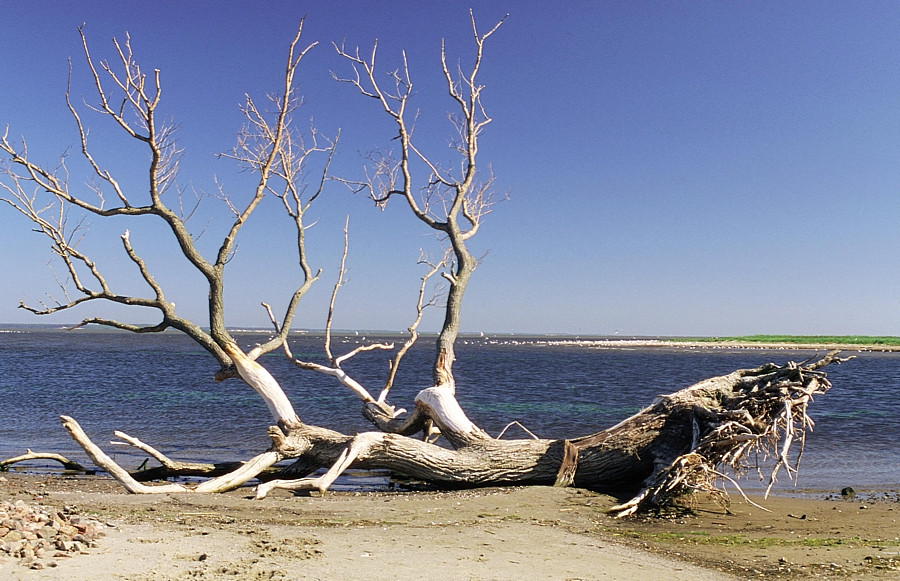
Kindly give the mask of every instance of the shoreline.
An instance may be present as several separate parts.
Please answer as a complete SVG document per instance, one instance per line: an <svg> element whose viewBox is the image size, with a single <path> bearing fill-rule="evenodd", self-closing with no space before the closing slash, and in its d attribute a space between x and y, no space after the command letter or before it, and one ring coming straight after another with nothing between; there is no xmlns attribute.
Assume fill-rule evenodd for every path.
<svg viewBox="0 0 900 581"><path fill-rule="evenodd" d="M637 579L704 580L759 578L772 579L894 579L900 569L900 494L896 491L876 499L819 498L751 497L771 513L752 506L733 494L727 511L702 497L690 498L691 512L651 518L614 519L605 512L617 499L575 488L517 487L435 492L328 493L324 495L295 495L282 491L262 501L252 501L248 487L218 495L198 494L130 495L110 478L6 473L0 481L0 499L72 509L105 524L107 534L83 554L59 558L39 570L27 569L0 551L0 579L20 580L114 578L133 581L197 579L419 579L425 569L434 578L477 579Z"/></svg>
<svg viewBox="0 0 900 581"><path fill-rule="evenodd" d="M763 350L830 351L883 352L900 352L900 346L890 345L840 343L805 343L771 342L723 341L689 341L654 339L571 339L547 340L554 345L575 345L588 347L617 349L640 348L710 349Z"/></svg>

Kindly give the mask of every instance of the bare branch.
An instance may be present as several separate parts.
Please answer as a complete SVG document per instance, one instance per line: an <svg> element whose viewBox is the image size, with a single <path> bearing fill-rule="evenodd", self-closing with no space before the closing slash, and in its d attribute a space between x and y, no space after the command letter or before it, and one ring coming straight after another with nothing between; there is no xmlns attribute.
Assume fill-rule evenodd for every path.
<svg viewBox="0 0 900 581"><path fill-rule="evenodd" d="M381 343L362 345L339 357L333 355L331 347L331 335L337 295L343 283L346 270L345 266L349 245L349 216L347 216L343 230L344 236L344 245L339 267L338 277L333 287L325 327L324 345L323 346L329 365L323 365L292 358L289 347L285 346L285 352L295 365L303 369L316 371L334 377L358 396L363 402L375 402L373 398L366 389L341 368L343 362L362 352L379 349L384 350L393 349L393 344L381 344Z"/></svg>
<svg viewBox="0 0 900 581"><path fill-rule="evenodd" d="M0 471L5 471L13 464L26 461L37 460L51 460L60 463L66 470L70 470L83 472L87 472L86 468L77 462L70 460L66 457L56 453L36 453L28 449L25 454L10 458L0 461Z"/></svg>
<svg viewBox="0 0 900 581"><path fill-rule="evenodd" d="M117 444L126 443L148 454L159 462L165 467L173 471L201 471L212 472L216 467L212 464L191 463L176 461L169 458L153 447L137 438L120 431L115 431L114 435L124 442L111 441L110 444Z"/></svg>
<svg viewBox="0 0 900 581"><path fill-rule="evenodd" d="M255 149L250 143L239 138L239 149L248 155L243 160L259 173L259 179L253 196L239 215L226 236L218 252L216 262L217 266L224 266L232 250L237 233L269 189L269 179L274 174L280 157L283 158L287 150L284 142L289 139L288 131L289 117L296 107L297 102L293 94L294 75L299 64L305 54L318 43L313 43L301 50L297 50L303 27L302 19L295 36L289 47L282 96L273 99L279 106L277 115L272 126L268 123L265 117L257 108L251 98L247 95L244 111L252 130L244 135L244 139L257 139L259 144Z"/></svg>
<svg viewBox="0 0 900 581"><path fill-rule="evenodd" d="M429 269L421 279L416 306L416 317L408 328L409 337L395 354L390 363L389 373L377 400L380 404L384 404L395 379L401 361L410 348L414 345L418 338L418 327L423 317L425 309L436 304L436 296L432 297L429 301L425 301L426 288L429 280L445 266L449 257L447 254L441 262L431 263L421 257L419 263L429 265Z"/></svg>
<svg viewBox="0 0 900 581"><path fill-rule="evenodd" d="M255 348L247 355L252 359L286 345L286 341L299 302L322 272L313 272L306 255L304 215L322 193L329 178L329 171L340 136L340 131L334 139L323 138L311 124L307 137L290 127L291 114L300 104L300 100L290 96L289 83L286 88L289 98L273 99L280 106L278 119L271 125L248 96L243 110L248 122L238 136L238 143L232 151L220 156L235 160L259 173L260 177L255 196L248 207L259 202L265 193L270 193L280 199L287 215L293 220L297 241L298 262L303 276L302 283L292 295L280 324L276 324L276 335L265 343ZM306 171L313 156L320 154L327 156L319 174L315 191L304 199ZM286 75L290 77L304 54L313 47L315 42L294 57L290 57ZM228 201L237 219L235 228L243 224L243 215ZM271 307L267 307L270 318L274 317ZM293 44L289 53L293 56ZM299 31L294 43L299 39Z"/></svg>
<svg viewBox="0 0 900 581"><path fill-rule="evenodd" d="M352 53L334 43L335 51L348 62L353 73L350 77L333 77L353 86L363 95L377 100L386 114L394 120L398 134L392 141L396 141L397 157L382 153L370 157L365 180L342 180L353 191L366 191L378 206L383 207L391 197L398 196L404 198L413 215L430 227L446 235L455 256L453 271L445 276L451 283L446 306L444 323L438 341L433 371L434 382L454 388L452 366L454 359L453 345L459 330L461 301L469 278L478 263L466 248L466 241L478 231L481 220L488 212L491 203L490 188L493 182L492 176L479 187L475 187L478 135L491 120L481 102L482 86L476 82L483 55L484 42L498 30L505 18L496 23L487 33L479 34L472 10L470 13L476 53L472 69L455 80L448 67L445 43L441 42L441 65L449 95L458 111L458 121L454 124L460 137L457 148L461 158L460 176L455 177L432 162L426 154L414 145L406 114L413 87L406 55L402 52L402 67L388 74L394 84L390 90L383 89L375 74L376 41L369 59L362 58L358 48ZM420 160L431 173L420 188L414 188L410 166L411 157Z"/></svg>
<svg viewBox="0 0 900 581"><path fill-rule="evenodd" d="M331 332L333 321L335 303L339 289L343 284L344 277L346 272L346 260L349 244L349 235L348 231L349 225L349 215L345 219L345 223L343 231L344 237L344 242L342 255L340 261L338 277L334 285L330 299L325 328L324 350L329 361L336 367L340 367L333 355L331 349Z"/></svg>
<svg viewBox="0 0 900 581"><path fill-rule="evenodd" d="M130 206L128 201L118 182L113 177L109 171L101 168L90 153L87 146L87 135L78 112L72 104L70 98L72 68L72 64L70 59L65 100L68 108L76 123L80 137L82 154L89 163L98 177L111 185L115 193L121 202L126 206ZM103 196L98 187L97 194ZM101 198L101 209L102 207L102 196Z"/></svg>
<svg viewBox="0 0 900 581"><path fill-rule="evenodd" d="M366 389L341 368L333 364L329 365L323 365L315 363L293 359L292 362L298 367L302 369L314 371L334 377L343 385L352 391L364 402L374 402L375 400ZM372 345L368 349L388 348L392 348L392 346Z"/></svg>
<svg viewBox="0 0 900 581"><path fill-rule="evenodd" d="M147 486L136 481L130 474L107 455L89 439L80 426L73 418L66 416L61 416L63 427L68 430L73 439L79 443L95 464L105 470L125 487L130 493L158 493L181 492L186 490L181 485L173 484L154 486Z"/></svg>
<svg viewBox="0 0 900 581"><path fill-rule="evenodd" d="M370 196L377 205L383 205L392 195L401 195L405 200L416 217L433 228L438 228L439 224L424 210L419 205L412 192L409 164L410 158L410 142L411 134L405 118L406 108L412 93L412 87L406 54L402 53L403 68L401 73L399 69L389 74L394 84L393 92L384 91L376 79L375 57L378 41L374 42L370 60L366 61L360 57L358 47L353 54L347 52L343 46L333 45L339 55L350 62L354 74L354 78L342 78L333 73L334 79L353 85L364 96L375 98L379 101L385 113L395 120L398 131L397 139L400 144L400 160L395 164L386 164L389 156L382 156L374 175L376 180L390 177L387 181L388 187L376 186L376 181L367 179ZM403 175L398 180L398 174ZM400 186L395 185L399 180Z"/></svg>
<svg viewBox="0 0 900 581"><path fill-rule="evenodd" d="M4 191L10 195L3 200L27 217L53 242L53 252L63 260L68 276L61 287L67 298L65 284L71 284L83 296L41 308L23 307L39 314L47 314L76 306L88 300L103 299L127 305L155 308L162 314L162 322L153 326L137 326L106 318L85 319L80 325L95 323L138 332L152 332L173 327L186 332L217 357L223 368L232 364L223 347L231 341L224 322L223 271L235 248L235 236L265 192L271 189L270 178L279 177L278 162L284 162L282 175L291 181L290 187L297 187L297 174L305 169L307 155L323 150L333 155L334 143L317 146L291 150L289 129L290 117L296 102L292 92L295 71L302 58L314 44L302 49L298 46L302 28L302 21L289 48L281 97L275 99L278 110L275 120L269 124L248 98L247 113L269 143L257 167L259 179L254 198L240 210L235 209L236 220L220 246L216 261L211 263L202 256L185 224L191 212L185 213L180 194L178 211L172 211L162 200L163 194L176 183L180 152L174 140L175 124L159 124L155 115L162 95L160 70L147 75L135 61L130 36L123 43L114 39L115 67L105 61L97 62L91 53L83 27L79 29L84 58L93 80L96 102L90 109L113 119L126 135L144 144L151 154L148 172L150 205L134 205L117 180L90 151L87 130L67 88L66 103L78 132L82 153L98 183L89 187L99 201L93 203L69 191L65 160L53 171L29 160L25 140L19 148L10 141L7 128L0 140L0 149L9 155L10 165L5 172L9 179L2 181ZM99 216L155 214L166 222L186 258L209 282L209 333L193 323L179 318L146 264L131 245L127 233L122 239L125 252L152 291L153 299L117 294L110 288L97 265L76 247L85 226L79 221L73 228L68 225L68 211L72 206ZM292 299L287 320L292 316L297 302L315 277L301 256L305 282ZM120 205L109 208L104 200L104 188L112 189ZM50 201L42 206L37 203L37 192L42 190L50 194ZM79 270L89 273L95 289L84 281ZM27 193L29 183L35 187L35 194Z"/></svg>

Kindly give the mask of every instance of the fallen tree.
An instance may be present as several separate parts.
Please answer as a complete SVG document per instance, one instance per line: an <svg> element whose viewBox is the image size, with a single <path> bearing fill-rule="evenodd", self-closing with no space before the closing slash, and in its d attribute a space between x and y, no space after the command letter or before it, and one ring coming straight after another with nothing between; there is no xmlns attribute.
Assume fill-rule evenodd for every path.
<svg viewBox="0 0 900 581"><path fill-rule="evenodd" d="M688 492L705 492L726 501L724 481L740 488L728 473L739 475L750 469L760 470L760 458L773 458L768 489L775 483L779 469L794 475L799 458L792 462L788 454L796 438L802 451L805 433L813 424L805 412L814 395L825 393L831 386L821 368L844 361L835 352L813 361L782 365L770 364L711 378L669 395L661 396L652 405L615 426L595 434L571 440L496 440L459 424L459 409L447 409L444 404L456 401L432 387L422 391L416 399L416 405L454 446L450 449L408 436L379 432L348 435L305 424L271 427L272 448L244 465L224 465L178 463L141 441L118 431L116 436L160 461L161 468L128 474L91 442L74 419L63 416L63 423L96 465L109 472L132 493L182 492L191 489L177 484L146 486L136 480L177 476L219 476L192 489L208 493L228 490L258 476L257 499L277 488L326 490L347 467L386 469L438 485L454 487L517 484L576 486L617 494L634 493L633 499L613 509L624 515L665 505ZM322 468L329 469L321 476L279 479L275 470L261 477L259 469L287 459L297 459L289 472L305 476ZM8 460L4 464L47 456L35 454Z"/></svg>
<svg viewBox="0 0 900 581"><path fill-rule="evenodd" d="M325 364L294 358L288 339L298 303L320 276L307 263L304 215L332 177L328 171L338 143L313 131L304 137L291 126L291 115L298 103L293 87L299 63L315 43L301 48L302 21L288 51L281 94L271 98L276 113L269 115L248 96L243 111L247 122L234 149L225 155L255 175L256 186L244 203L222 196L234 219L210 260L201 252L187 226L188 215L167 205L165 193L175 186L179 160L172 127L157 120L162 84L159 70L148 77L133 58L130 43L114 43L120 67L95 62L80 29L84 55L98 98L91 110L113 120L123 133L149 150L148 199L140 204L91 153L80 112L65 95L81 141L81 152L92 172L94 200L70 191L66 165L45 166L30 159L24 139L16 145L5 130L0 145L7 158L2 186L7 194L4 200L51 240L53 252L62 261L70 286L54 305L19 306L41 316L67 310L93 300L152 309L161 319L155 326L140 326L114 319L89 317L77 326L96 324L143 334L175 329L191 337L219 362L216 380L242 380L264 400L275 424L269 430L272 447L248 461L221 466L175 462L142 441L117 431L116 436L158 460L162 466L150 472L128 473L91 441L73 418L62 416L62 423L95 464L119 480L130 493L225 492L258 477L257 499L277 488L327 490L349 466L386 469L441 486L475 486L520 484L577 486L634 496L617 509L622 515L664 504L691 489L722 495L721 482L734 481L723 469L743 473L765 455L774 458L771 483L780 470L795 471L787 452L813 425L805 411L813 396L830 388L821 367L840 360L834 352L817 361L736 371L659 398L645 410L604 431L573 439L496 440L470 421L457 401L453 367L463 294L478 262L466 246L491 208L493 176L475 171L479 136L490 120L481 101L482 86L477 80L484 44L503 22L480 34L472 17L475 57L470 70L451 72L442 46L441 66L449 95L456 108L454 146L461 159L455 172L432 162L413 142L406 118L413 85L406 64L389 76L391 87L383 90L376 75L375 46L367 59L336 44L336 53L353 70L349 77L335 77L375 101L397 126L396 151L369 155L370 168L364 180L339 179L355 191L365 191L379 206L396 197L424 224L442 236L448 247L441 260L426 260L409 337L403 345L367 344L341 356L333 353L330 341L333 315L344 272L342 262L325 324ZM280 318L263 302L274 328L270 340L244 352L226 328L224 301L225 270L235 251L238 234L265 198L276 198L294 227L300 281ZM118 293L107 281L98 263L78 249L78 226L70 230L69 213L78 211L101 218L154 216L174 238L187 262L203 276L208 288L208 318L204 326L180 316L126 232L121 237L122 248L149 290L146 296ZM261 355L280 350L301 370L328 374L362 401L362 411L375 427L372 432L345 434L303 422L277 381L258 361ZM426 297L435 274L448 284L432 369L434 385L420 391L408 412L387 402L397 369L417 335L424 311L440 302ZM342 369L343 363L364 349L392 352L388 374L377 395ZM211 477L194 487L174 483L146 485L138 479L185 475ZM322 159L313 189L305 187L311 162ZM276 463L294 460L281 476L270 480ZM415 183L413 174L424 168L426 178Z"/></svg>

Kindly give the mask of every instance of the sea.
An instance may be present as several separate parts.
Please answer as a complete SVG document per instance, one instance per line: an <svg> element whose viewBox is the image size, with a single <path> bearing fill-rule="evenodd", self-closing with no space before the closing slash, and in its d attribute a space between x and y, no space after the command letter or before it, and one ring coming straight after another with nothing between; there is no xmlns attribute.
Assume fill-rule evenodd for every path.
<svg viewBox="0 0 900 581"><path fill-rule="evenodd" d="M0 460L26 452L56 452L86 464L91 462L60 425L59 415L73 416L96 443L125 467L136 467L146 456L127 446L112 444L115 429L141 439L175 459L208 462L243 460L264 451L270 445L265 433L272 420L259 396L237 379L215 382L216 360L185 336L176 332L142 335L107 330L26 328L0 329ZM771 362L803 361L816 354L807 350L666 347L551 336L478 336L460 336L455 367L458 400L470 419L493 436L506 429L503 437L573 438L606 429L647 406L659 395L673 392L706 378ZM808 411L816 426L808 436L796 481L782 473L772 493L783 494L838 490L900 491L900 353L847 351L854 359L826 369L834 388L816 398ZM330 377L297 368L280 350L259 359L280 382L302 420L348 433L370 431L358 398ZM388 401L398 407L412 407L416 392L429 385L433 343L426 335L403 359ZM348 360L342 367L376 395L388 372L388 351L366 351ZM291 334L290 343L295 358L324 363L323 335L310 332ZM402 343L403 335L355 333L335 334L331 348L337 356L369 342ZM245 348L268 339L263 331L234 333ZM739 482L747 490L764 489L766 483L753 471ZM45 470L54 464L21 463L14 470Z"/></svg>

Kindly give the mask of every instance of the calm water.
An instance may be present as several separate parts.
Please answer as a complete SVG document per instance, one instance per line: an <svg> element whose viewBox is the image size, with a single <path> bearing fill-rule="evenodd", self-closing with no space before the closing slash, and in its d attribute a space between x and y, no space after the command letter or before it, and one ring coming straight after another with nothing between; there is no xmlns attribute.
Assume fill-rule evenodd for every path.
<svg viewBox="0 0 900 581"><path fill-rule="evenodd" d="M111 332L32 330L0 333L0 458L21 454L26 449L59 452L81 461L87 460L57 421L61 413L75 417L96 443L127 465L135 465L144 458L108 443L116 429L136 436L178 459L213 461L242 459L260 452L269 445L265 433L270 421L264 403L248 388L235 379L216 384L211 378L216 368L214 360L180 333L146 336ZM649 404L656 395L675 391L705 378L768 362L807 359L809 352L746 350L606 349L548 343L539 338L512 341L470 340L457 347L458 398L472 420L493 435L515 419L543 438L582 436L611 426ZM900 354L859 354L855 360L828 370L834 389L816 400L810 411L817 427L808 440L799 483L800 488L835 489L850 485L856 488L900 489L900 411L894 402L900 390ZM330 378L295 368L279 352L261 360L279 380L303 420L347 432L365 431L371 428L361 417L359 401ZM390 400L397 406L410 407L415 393L430 382L431 343L412 349L402 367ZM376 393L387 367L383 353L368 353L351 360L344 368ZM291 340L295 356L322 361L320 337L297 336ZM334 352L346 352L362 337L336 338ZM239 341L249 346L264 339L263 335L242 334ZM783 478L778 491L792 491L792 485ZM510 438L524 435L511 427ZM744 481L752 489L755 481Z"/></svg>

